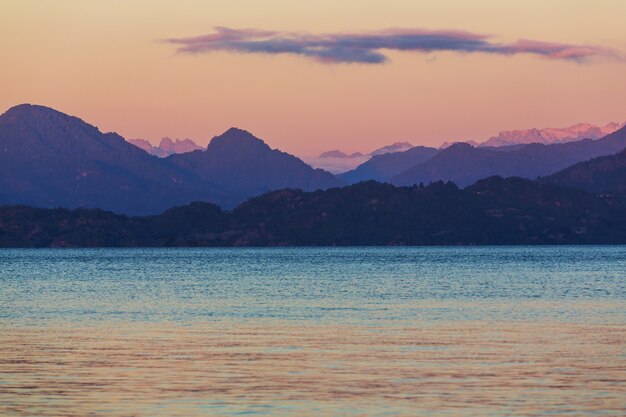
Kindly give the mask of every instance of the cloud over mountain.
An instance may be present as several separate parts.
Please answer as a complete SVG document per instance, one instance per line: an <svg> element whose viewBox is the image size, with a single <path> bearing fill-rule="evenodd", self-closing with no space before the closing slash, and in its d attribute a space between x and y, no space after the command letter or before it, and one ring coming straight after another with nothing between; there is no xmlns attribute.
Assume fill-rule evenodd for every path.
<svg viewBox="0 0 626 417"><path fill-rule="evenodd" d="M302 32L290 32L255 29L236 29L224 27L216 27L214 33L198 36L165 39L166 43L177 45L177 52L187 54L197 54L224 51L236 53L286 54L303 56L325 64L344 63L381 64L386 62L390 59L384 54L385 50L426 52L449 51L464 53L483 53L504 55L531 54L548 59L584 62L594 58L603 58L624 61L624 54L613 49L590 45L582 45L521 39L511 43L499 43L490 41L491 36L456 30L394 29L369 32L316 34Z"/></svg>

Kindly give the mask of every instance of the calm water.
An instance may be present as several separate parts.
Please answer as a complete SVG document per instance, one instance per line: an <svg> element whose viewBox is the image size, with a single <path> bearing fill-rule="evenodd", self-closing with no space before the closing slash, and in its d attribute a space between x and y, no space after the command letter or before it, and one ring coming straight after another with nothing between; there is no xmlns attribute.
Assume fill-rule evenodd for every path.
<svg viewBox="0 0 626 417"><path fill-rule="evenodd" d="M626 410L626 247L358 248L0 250L0 415L108 415L295 415L623 415Z"/></svg>

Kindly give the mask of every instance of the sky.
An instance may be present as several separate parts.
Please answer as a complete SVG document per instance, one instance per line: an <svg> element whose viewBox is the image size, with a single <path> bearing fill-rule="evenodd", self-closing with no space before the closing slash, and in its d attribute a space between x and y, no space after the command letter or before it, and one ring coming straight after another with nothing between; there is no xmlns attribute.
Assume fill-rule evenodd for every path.
<svg viewBox="0 0 626 417"><path fill-rule="evenodd" d="M332 149L365 152L396 141L435 146L450 140L484 140L502 130L567 126L580 122L600 124L626 121L626 0L496 0L452 1L367 0L298 2L291 0L168 1L156 0L58 0L52 1L0 0L0 112L20 103L42 104L79 117L105 131L115 131L127 138L143 138L157 144L162 137L191 138L202 145L232 126L246 129L276 148L304 157Z"/></svg>

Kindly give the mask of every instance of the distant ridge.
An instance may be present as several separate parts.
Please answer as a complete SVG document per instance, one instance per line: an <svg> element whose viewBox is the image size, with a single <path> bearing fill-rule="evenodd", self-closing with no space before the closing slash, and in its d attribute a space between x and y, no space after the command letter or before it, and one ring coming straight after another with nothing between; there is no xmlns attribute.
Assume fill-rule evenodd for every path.
<svg viewBox="0 0 626 417"><path fill-rule="evenodd" d="M379 155L387 153L401 152L412 148L414 146L408 142L395 142L395 143L378 148L371 152L366 154L359 152L354 152L349 154L336 149L334 150L324 152L320 154L318 158L355 158L363 156L370 156Z"/></svg>
<svg viewBox="0 0 626 417"><path fill-rule="evenodd" d="M398 175L412 166L426 161L419 156L420 152L409 153L397 158L389 158L387 162L383 160L375 160L373 156L389 153L403 153L414 147L409 142L397 142L364 155L359 153L349 154L336 150L324 152L317 159L313 158L306 160L312 164L329 170L350 183L366 180L389 181L393 176ZM482 143L473 140L453 141L446 141L436 149L444 150L458 143L466 143L476 148L493 149L504 151L511 151L518 150L527 145L536 143L549 145L580 141L584 139L597 140L624 127L624 124L614 123L609 123L603 126L598 126L587 123L580 123L564 128L552 128L503 131ZM411 164L409 154L418 157ZM381 168L384 164L389 168Z"/></svg>
<svg viewBox="0 0 626 417"><path fill-rule="evenodd" d="M375 156L390 153L396 153L405 151L414 147L408 142L395 142L395 143L381 147L369 153L354 152L349 154L336 149L322 153L316 158L307 158L306 162L313 166L327 170L335 174L342 174L355 168Z"/></svg>
<svg viewBox="0 0 626 417"><path fill-rule="evenodd" d="M380 155L382 154L400 152L408 150L414 147L411 143L404 141L406 142L396 142L390 145L387 145L377 149L369 153L370 156Z"/></svg>
<svg viewBox="0 0 626 417"><path fill-rule="evenodd" d="M506 177L515 176L532 179L549 175L576 163L596 157L613 154L626 147L626 128L622 128L598 140L585 139L573 142L546 145L539 144L520 145L511 149L474 147L466 143L457 143L441 151L429 160L419 163L390 179L393 184L399 185L426 184L439 180L455 182L458 186L467 186L480 179L495 175Z"/></svg>
<svg viewBox="0 0 626 417"><path fill-rule="evenodd" d="M587 123L580 123L564 128L554 128L518 130L503 131L480 144L480 146L495 147L523 144L537 143L546 144L563 143L585 139L598 139L607 135L623 127L625 125L613 122L603 126L598 126Z"/></svg>
<svg viewBox="0 0 626 417"><path fill-rule="evenodd" d="M333 150L331 151L324 152L318 156L320 157L318 158L355 158L364 156L362 153L358 152L350 153L352 154L347 154L339 150Z"/></svg>
<svg viewBox="0 0 626 417"><path fill-rule="evenodd" d="M190 152L196 150L204 149L190 139L177 139L173 140L168 137L164 137L158 146L154 146L148 141L144 139L129 139L128 142L157 157L165 157L173 154Z"/></svg>
<svg viewBox="0 0 626 417"><path fill-rule="evenodd" d="M440 151L429 147L417 146L401 152L386 153L375 155L369 160L363 163L354 169L345 173L339 175L339 177L349 183L356 183L362 181L372 180L384 182L388 181L394 176L406 170L415 165L425 161L435 156Z"/></svg>

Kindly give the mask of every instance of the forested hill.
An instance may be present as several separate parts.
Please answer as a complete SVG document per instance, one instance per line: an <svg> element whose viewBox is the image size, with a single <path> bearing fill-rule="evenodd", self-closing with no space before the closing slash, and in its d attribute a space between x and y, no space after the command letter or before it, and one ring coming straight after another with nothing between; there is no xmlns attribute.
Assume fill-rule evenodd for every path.
<svg viewBox="0 0 626 417"><path fill-rule="evenodd" d="M0 247L17 247L248 246L425 245L548 244L575 244L626 243L626 207L611 197L597 197L582 191L516 178L490 177L462 190L452 183L437 182L428 186L397 187L372 181L341 188L310 192L289 189L271 192L250 200L231 211L224 211L214 204L196 203L167 210L160 216L130 217L96 209L41 209L22 206L0 206Z"/></svg>

